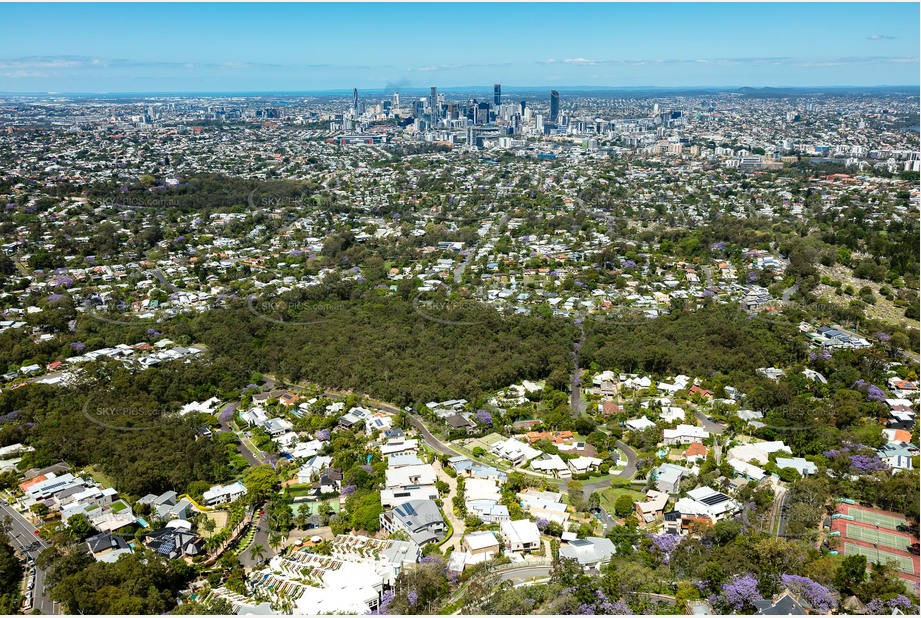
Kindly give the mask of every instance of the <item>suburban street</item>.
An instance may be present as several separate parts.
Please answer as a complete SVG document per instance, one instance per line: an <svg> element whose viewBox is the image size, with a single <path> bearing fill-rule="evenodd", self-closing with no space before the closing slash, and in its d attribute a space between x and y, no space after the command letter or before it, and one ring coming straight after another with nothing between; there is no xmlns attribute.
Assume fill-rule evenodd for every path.
<svg viewBox="0 0 921 618"><path fill-rule="evenodd" d="M409 416L410 422L419 432L425 442L431 447L440 453L452 456L461 455L449 447L433 436L425 426L421 418L411 414Z"/></svg>
<svg viewBox="0 0 921 618"><path fill-rule="evenodd" d="M499 576L500 581L511 581L519 583L532 578L548 577L552 569L552 565L535 565L533 566L524 566L517 568L508 569L501 572Z"/></svg>
<svg viewBox="0 0 921 618"><path fill-rule="evenodd" d="M43 550L48 548L48 544L34 533L35 527L12 507L2 503L0 507L0 515L4 520L9 519L10 523L9 535L12 543L26 556L34 560ZM44 590L45 571L36 565L36 571L34 579L33 598L33 609L43 614L55 614L53 602ZM31 550L27 549L31 544L38 542L38 548Z"/></svg>
<svg viewBox="0 0 921 618"><path fill-rule="evenodd" d="M705 430L711 434L722 435L725 430L725 426L714 421L711 421L707 419L706 415L699 411L695 411L694 414Z"/></svg>
<svg viewBox="0 0 921 618"><path fill-rule="evenodd" d="M264 560L268 560L275 555L275 551L269 544L269 525L266 517L262 516L254 520L252 525L256 526L256 533L252 542L239 556L240 563L245 567L254 567L260 562ZM263 549L263 557L258 561L253 559L249 549L256 545L261 545Z"/></svg>

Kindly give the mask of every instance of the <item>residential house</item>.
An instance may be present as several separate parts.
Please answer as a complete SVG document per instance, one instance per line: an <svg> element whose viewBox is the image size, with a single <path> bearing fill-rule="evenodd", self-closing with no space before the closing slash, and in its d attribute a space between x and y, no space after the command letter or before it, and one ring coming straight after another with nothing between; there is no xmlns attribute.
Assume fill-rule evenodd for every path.
<svg viewBox="0 0 921 618"><path fill-rule="evenodd" d="M557 492L542 492L529 488L517 494L520 501L522 508L532 516L536 518L542 518L550 521L554 521L562 525L569 519L569 515L566 504L562 503L562 494Z"/></svg>
<svg viewBox="0 0 921 618"><path fill-rule="evenodd" d="M365 432L370 435L374 431L384 432L391 428L392 420L392 416L380 412L376 412L365 419Z"/></svg>
<svg viewBox="0 0 921 618"><path fill-rule="evenodd" d="M634 503L634 506L637 518L642 522L648 524L653 522L662 518L669 499L669 494L667 493L654 490L649 490L644 501L638 501Z"/></svg>
<svg viewBox="0 0 921 618"><path fill-rule="evenodd" d="M499 504L490 500L468 500L465 504L468 513L476 516L481 520L488 523L498 523L510 520L510 514L506 505Z"/></svg>
<svg viewBox="0 0 921 618"><path fill-rule="evenodd" d="M293 424L285 419L281 418L268 418L261 425L264 430L272 437L277 437L293 429Z"/></svg>
<svg viewBox="0 0 921 618"><path fill-rule="evenodd" d="M567 558L576 560L584 571L599 572L602 566L610 561L611 556L616 552L615 547L610 539L597 537L586 537L588 538L572 540L560 546L559 551L560 558Z"/></svg>
<svg viewBox="0 0 921 618"><path fill-rule="evenodd" d="M438 542L444 537L446 526L437 504L431 500L412 500L385 512L380 515L380 523L382 528L389 533L395 533L399 531L405 531L411 540L421 547L427 544Z"/></svg>
<svg viewBox="0 0 921 618"><path fill-rule="evenodd" d="M772 441L770 442L755 442L735 446L728 451L727 456L745 462L755 461L760 465L765 465L768 463L770 454L781 452L792 454L791 449L781 441Z"/></svg>
<svg viewBox="0 0 921 618"><path fill-rule="evenodd" d="M500 531L504 538L506 547L509 551L518 552L530 552L539 549L541 541L539 531L535 523L528 520L517 520L513 521L504 521L500 523Z"/></svg>
<svg viewBox="0 0 921 618"><path fill-rule="evenodd" d="M598 469L602 462L601 458L581 456L577 458L569 460L567 463L573 474L587 474Z"/></svg>
<svg viewBox="0 0 921 618"><path fill-rule="evenodd" d="M734 470L737 475L744 478L749 481L761 481L768 475L765 471L758 467L743 461L733 458L729 458L727 464Z"/></svg>
<svg viewBox="0 0 921 618"><path fill-rule="evenodd" d="M674 464L664 463L650 473L654 480L658 491L670 494L678 493L681 481L692 474L692 470Z"/></svg>
<svg viewBox="0 0 921 618"><path fill-rule="evenodd" d="M813 463L799 457L792 458L776 457L775 463L779 469L790 468L795 469L803 477L816 474L817 472L817 466Z"/></svg>
<svg viewBox="0 0 921 618"><path fill-rule="evenodd" d="M379 447L381 454L384 459L388 459L392 456L410 454L415 454L418 449L418 440L414 439L395 438L386 442Z"/></svg>
<svg viewBox="0 0 921 618"><path fill-rule="evenodd" d="M332 463L332 457L315 455L305 464L300 468L297 474L297 482L300 484L307 484L312 482L314 477L319 477L320 473Z"/></svg>
<svg viewBox="0 0 921 618"><path fill-rule="evenodd" d="M89 537L86 542L90 553L96 561L110 562L116 560L120 555L132 553L126 541L122 537L114 536L110 533L102 533Z"/></svg>
<svg viewBox="0 0 921 618"><path fill-rule="evenodd" d="M535 471L551 475L557 478L571 478L571 473L569 468L559 455L546 453L541 456L531 461L530 466Z"/></svg>
<svg viewBox="0 0 921 618"><path fill-rule="evenodd" d="M684 453L685 460L689 463L695 463L706 459L709 449L700 442L692 442L688 447Z"/></svg>
<svg viewBox="0 0 921 618"><path fill-rule="evenodd" d="M321 494L339 493L342 488L343 475L341 469L329 467L322 471L317 485Z"/></svg>
<svg viewBox="0 0 921 618"><path fill-rule="evenodd" d="M164 528L142 535L141 540L142 544L149 549L170 559L193 557L203 554L204 544L202 540L192 533L174 528Z"/></svg>
<svg viewBox="0 0 921 618"><path fill-rule="evenodd" d="M752 603L756 610L754 615L807 615L808 613L804 607L804 601L795 595L789 589L784 588L781 592L769 599L753 600Z"/></svg>
<svg viewBox="0 0 921 618"><path fill-rule="evenodd" d="M625 426L629 429L635 431L641 431L647 429L651 427L655 427L655 423L651 421L644 415L644 416L638 419L631 419L626 421Z"/></svg>
<svg viewBox="0 0 921 618"><path fill-rule="evenodd" d="M726 519L737 512L740 508L737 502L721 492L712 489L708 487L700 487L688 492L685 498L679 499L675 505L674 510L685 516L696 516L708 518L713 523Z"/></svg>
<svg viewBox="0 0 921 618"><path fill-rule="evenodd" d="M468 435L473 433L476 429L476 425L473 421L458 414L454 414L444 419L449 428L456 431L460 430L465 431Z"/></svg>
<svg viewBox="0 0 921 618"><path fill-rule="evenodd" d="M385 488L391 489L396 488L405 488L415 486L430 485L434 485L437 478L434 468L429 464L422 464L420 465L413 465L396 468L388 468L385 472Z"/></svg>
<svg viewBox="0 0 921 618"><path fill-rule="evenodd" d="M419 500L437 500L439 496L437 489L434 485L423 485L419 486L412 486L404 488L381 489L381 506L385 509L391 509L407 502Z"/></svg>
<svg viewBox="0 0 921 618"><path fill-rule="evenodd" d="M213 506L234 501L247 493L246 487L239 481L225 486L220 485L216 485L212 487L203 494L203 498L206 506Z"/></svg>
<svg viewBox="0 0 921 618"><path fill-rule="evenodd" d="M878 456L894 470L909 470L913 469L912 459L919 456L919 449L914 444L905 442L899 443L888 443L881 448L877 450Z"/></svg>
<svg viewBox="0 0 921 618"><path fill-rule="evenodd" d="M420 465L424 465L424 462L414 453L408 453L404 454L392 455L387 459L388 467L394 469L407 466Z"/></svg>
<svg viewBox="0 0 921 618"><path fill-rule="evenodd" d="M709 437L710 434L704 428L692 425L683 424L679 424L675 429L663 429L663 441L666 445L685 444L689 444L693 442L701 442Z"/></svg>
<svg viewBox="0 0 921 618"><path fill-rule="evenodd" d="M485 561L491 559L499 554L500 544L494 533L489 531L481 531L467 533L462 540L462 548L472 557L481 557L479 561Z"/></svg>
<svg viewBox="0 0 921 618"><path fill-rule="evenodd" d="M507 440L501 441L494 444L490 449L491 452L515 465L519 465L534 459L544 453L513 438L508 438Z"/></svg>

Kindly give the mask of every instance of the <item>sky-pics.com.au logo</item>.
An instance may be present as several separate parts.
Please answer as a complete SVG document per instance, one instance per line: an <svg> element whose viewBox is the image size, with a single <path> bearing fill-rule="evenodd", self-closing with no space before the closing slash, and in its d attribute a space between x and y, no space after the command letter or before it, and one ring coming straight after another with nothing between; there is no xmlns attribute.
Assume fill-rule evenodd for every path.
<svg viewBox="0 0 921 618"><path fill-rule="evenodd" d="M251 210L273 209L290 207L299 208L314 207L318 205L314 197L305 195L284 196L274 195L260 195L258 189L254 189L247 195L247 203Z"/></svg>
<svg viewBox="0 0 921 618"><path fill-rule="evenodd" d="M472 326L484 323L483 312L490 309L478 300L452 297L449 289L446 285L432 289L420 291L414 298L412 302L415 312L424 319L436 323L448 326Z"/></svg>
<svg viewBox="0 0 921 618"><path fill-rule="evenodd" d="M250 295L246 300L247 309L259 319L283 326L296 326L307 327L314 326L332 321L336 315L347 313L352 307L350 302L334 300L320 301L292 301L281 298L260 298L255 295Z"/></svg>
<svg viewBox="0 0 921 618"><path fill-rule="evenodd" d="M125 194L119 196L102 198L99 202L100 207L106 210L119 212L119 218L133 218L136 214L147 217L172 208L180 207L180 201L174 197L160 196L153 194Z"/></svg>
<svg viewBox="0 0 921 618"><path fill-rule="evenodd" d="M143 431L156 429L178 418L178 413L162 408L147 408L139 406L112 404L105 404L90 397L84 404L82 410L83 415L92 423L106 429L118 431Z"/></svg>

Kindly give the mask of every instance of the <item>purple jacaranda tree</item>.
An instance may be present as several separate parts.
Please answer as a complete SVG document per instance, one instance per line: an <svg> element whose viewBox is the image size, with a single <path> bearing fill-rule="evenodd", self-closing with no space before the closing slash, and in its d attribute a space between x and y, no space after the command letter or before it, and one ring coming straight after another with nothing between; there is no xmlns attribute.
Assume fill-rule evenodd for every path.
<svg viewBox="0 0 921 618"><path fill-rule="evenodd" d="M853 471L860 474L867 474L875 472L888 470L888 465L877 456L873 455L852 455L850 458L850 466Z"/></svg>
<svg viewBox="0 0 921 618"><path fill-rule="evenodd" d="M493 422L493 419L491 414L485 410L478 410L474 416L474 420L481 425L492 426Z"/></svg>
<svg viewBox="0 0 921 618"><path fill-rule="evenodd" d="M315 435L316 439L322 441L329 441L331 436L330 430L326 429L322 429L317 431Z"/></svg>
<svg viewBox="0 0 921 618"><path fill-rule="evenodd" d="M751 601L762 600L763 598L758 590L758 581L752 574L746 574L735 577L729 582L722 585L721 599L723 603L734 610L738 611L751 604Z"/></svg>
<svg viewBox="0 0 921 618"><path fill-rule="evenodd" d="M784 586L790 589L790 591L800 595L822 614L837 608L837 603L829 589L807 577L793 574L785 574L781 576L781 580Z"/></svg>
<svg viewBox="0 0 921 618"><path fill-rule="evenodd" d="M342 490L342 495L345 496L349 496L353 494L357 491L357 486L355 485L346 485Z"/></svg>

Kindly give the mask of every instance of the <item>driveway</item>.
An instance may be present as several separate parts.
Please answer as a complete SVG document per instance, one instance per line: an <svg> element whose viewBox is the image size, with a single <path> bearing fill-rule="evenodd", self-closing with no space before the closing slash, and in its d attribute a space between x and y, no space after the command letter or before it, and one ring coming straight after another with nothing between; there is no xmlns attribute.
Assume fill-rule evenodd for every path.
<svg viewBox="0 0 921 618"><path fill-rule="evenodd" d="M450 488L449 492L443 499L444 507L443 509L446 520L450 523L453 529L452 536L444 543L443 547L460 549L462 540L465 530L465 526L464 522L456 517L453 511L453 499L457 494L457 482L456 478L450 476L444 471L440 462L436 459L432 465L436 472L438 479L447 483Z"/></svg>

